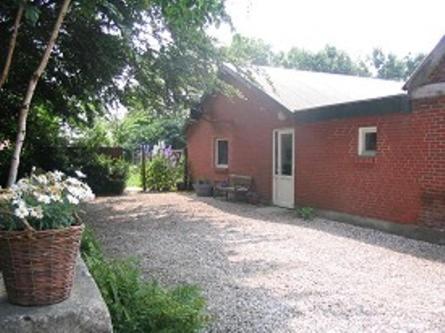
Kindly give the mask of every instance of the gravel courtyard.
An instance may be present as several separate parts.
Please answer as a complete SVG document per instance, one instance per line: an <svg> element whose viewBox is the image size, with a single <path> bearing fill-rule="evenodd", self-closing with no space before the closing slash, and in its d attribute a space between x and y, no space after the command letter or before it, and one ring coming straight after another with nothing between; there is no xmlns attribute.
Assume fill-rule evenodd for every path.
<svg viewBox="0 0 445 333"><path fill-rule="evenodd" d="M375 231L322 219L306 222L298 219L292 211L271 207L258 207L205 198L198 198L191 194L133 194L120 197L100 198L88 207L87 223L93 226L108 255L118 257L139 257L145 277L156 279L165 285L187 282L199 285L203 289L213 321L208 332L402 332L445 332L445 247L407 239Z"/></svg>

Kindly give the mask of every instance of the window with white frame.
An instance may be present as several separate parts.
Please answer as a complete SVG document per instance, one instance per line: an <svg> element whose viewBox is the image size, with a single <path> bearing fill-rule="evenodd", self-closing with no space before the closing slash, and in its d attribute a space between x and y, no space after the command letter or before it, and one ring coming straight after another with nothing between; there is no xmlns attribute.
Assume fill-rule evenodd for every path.
<svg viewBox="0 0 445 333"><path fill-rule="evenodd" d="M369 127L359 127L358 150L358 154L361 156L375 156L377 152L377 127L373 126Z"/></svg>
<svg viewBox="0 0 445 333"><path fill-rule="evenodd" d="M226 139L216 139L215 142L215 163L216 167L221 168L227 168L228 166L228 151L229 147L228 140Z"/></svg>

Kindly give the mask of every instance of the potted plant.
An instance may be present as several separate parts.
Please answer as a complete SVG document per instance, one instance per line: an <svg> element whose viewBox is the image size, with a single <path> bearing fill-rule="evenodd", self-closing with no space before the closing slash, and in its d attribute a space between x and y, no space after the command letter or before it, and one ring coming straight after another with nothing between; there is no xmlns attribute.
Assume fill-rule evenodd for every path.
<svg viewBox="0 0 445 333"><path fill-rule="evenodd" d="M193 184L193 187L197 196L207 197L208 196L212 196L213 190L213 188L209 180L198 180L197 182Z"/></svg>
<svg viewBox="0 0 445 333"><path fill-rule="evenodd" d="M69 298L72 289L75 264L79 249L82 232L84 227L77 215L77 207L80 202L94 197L90 188L79 179L65 176L62 172L56 171L38 175L34 174L27 178L23 178L10 188L1 192L0 197L0 262L8 299L12 303L24 306L54 304ZM77 171L78 177L85 176Z"/></svg>

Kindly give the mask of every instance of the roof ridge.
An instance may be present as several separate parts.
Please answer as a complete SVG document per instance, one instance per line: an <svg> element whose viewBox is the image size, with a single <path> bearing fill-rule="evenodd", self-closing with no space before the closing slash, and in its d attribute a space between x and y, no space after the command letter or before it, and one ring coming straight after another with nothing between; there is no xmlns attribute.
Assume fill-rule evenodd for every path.
<svg viewBox="0 0 445 333"><path fill-rule="evenodd" d="M316 71L306 70L294 68L289 68L278 66L255 66L253 67L272 69L272 70L279 69L277 70L292 71L301 72L313 74L330 75L337 76L354 78L372 80L387 82L400 83L402 83L402 81L384 79L380 78L363 76L350 74L338 73L328 72Z"/></svg>

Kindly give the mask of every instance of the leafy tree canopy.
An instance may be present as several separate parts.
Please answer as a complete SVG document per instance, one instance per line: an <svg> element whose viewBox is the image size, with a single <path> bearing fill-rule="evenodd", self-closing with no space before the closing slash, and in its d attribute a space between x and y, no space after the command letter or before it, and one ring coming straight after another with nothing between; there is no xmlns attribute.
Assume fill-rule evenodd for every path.
<svg viewBox="0 0 445 333"><path fill-rule="evenodd" d="M115 120L108 123L108 126L111 130L111 135L114 143L127 149L133 149L138 148L141 143L153 145L163 140L167 145L171 145L175 148L183 148L185 144L184 130L185 116L156 116L152 112L144 110L132 110L121 120Z"/></svg>
<svg viewBox="0 0 445 333"><path fill-rule="evenodd" d="M337 48L331 45L326 45L322 50L315 52L309 51L296 47L291 48L288 52L275 52L270 45L260 39L250 38L237 34L233 37L231 45L223 49L224 53L234 62L241 59L254 65L265 66L278 66L302 70L325 72L350 75L365 76L372 76L385 79L402 80L406 80L413 71L424 58L424 54L410 55L400 58L391 53L385 54L381 49L375 49L365 60L361 59L354 59L344 51Z"/></svg>
<svg viewBox="0 0 445 333"><path fill-rule="evenodd" d="M371 62L374 69L378 77L384 79L406 80L420 63L421 63L425 56L426 55L421 54L413 55L409 54L402 58L400 58L395 55L391 53L386 54L380 49L374 49L371 56Z"/></svg>
<svg viewBox="0 0 445 333"><path fill-rule="evenodd" d="M128 105L140 100L154 108L172 111L189 103L196 96L215 84L216 79L213 75L219 56L205 30L208 26L227 21L223 0L135 0L131 1L115 0L74 0L43 78L39 83L33 102L34 106L44 105L51 113L69 121L84 122L103 112L107 106L113 103ZM17 46L8 81L0 93L0 112L14 118L26 85L40 58L57 14L57 0L29 0L24 21L18 33ZM0 2L0 40L8 41L17 8L17 0L5 0ZM8 45L1 42L0 55L6 54ZM4 59L0 58L0 66Z"/></svg>
<svg viewBox="0 0 445 333"><path fill-rule="evenodd" d="M221 60L220 51L213 46L213 41L206 33L207 27L230 21L225 11L224 0L72 0L70 10L64 21L46 70L39 82L32 102L28 126L28 136L23 151L24 161L20 172L29 171L29 163L38 164L35 158L36 152L54 145L65 145L66 141L60 141L61 127L64 123L87 128L97 116L103 115L109 106L122 104L131 107L141 104L157 113L172 114L185 108L196 100L205 92L221 84L216 77L216 69ZM21 3L25 3L24 17L18 31L16 46L8 79L0 91L0 140L8 139L13 143L16 134L18 111L29 81L40 60L59 12L60 0L1 0L0 5L0 40L5 41L0 44L0 69L4 65L16 14ZM6 157L11 151L3 152L0 157L0 169L7 170L9 162ZM45 128L46 124L51 124L50 128Z"/></svg>

